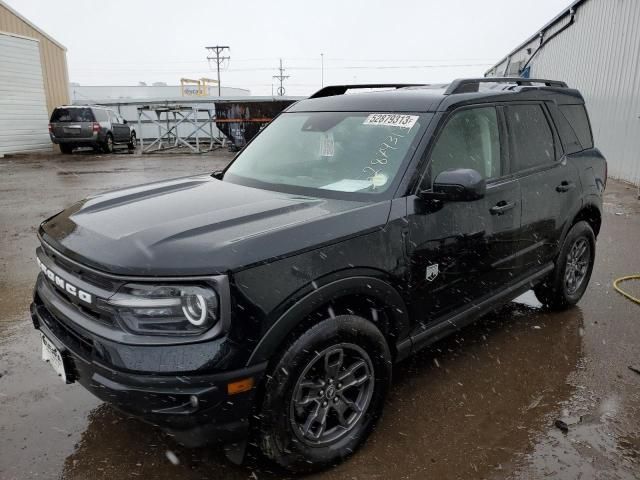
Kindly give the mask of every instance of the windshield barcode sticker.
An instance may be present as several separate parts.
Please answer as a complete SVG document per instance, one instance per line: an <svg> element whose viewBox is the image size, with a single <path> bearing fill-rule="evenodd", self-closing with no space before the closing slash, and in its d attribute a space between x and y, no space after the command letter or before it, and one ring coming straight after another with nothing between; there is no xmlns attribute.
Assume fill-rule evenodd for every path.
<svg viewBox="0 0 640 480"><path fill-rule="evenodd" d="M382 113L375 113L368 116L363 123L365 125L372 125L389 126L410 129L413 127L419 117L416 115L388 114Z"/></svg>

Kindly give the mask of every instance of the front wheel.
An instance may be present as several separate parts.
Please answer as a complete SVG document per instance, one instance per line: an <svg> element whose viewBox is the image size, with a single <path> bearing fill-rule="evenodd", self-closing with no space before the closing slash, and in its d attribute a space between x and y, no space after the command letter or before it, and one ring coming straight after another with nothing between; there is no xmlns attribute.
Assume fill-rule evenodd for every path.
<svg viewBox="0 0 640 480"><path fill-rule="evenodd" d="M534 288L535 295L541 303L555 309L564 309L575 305L583 295L588 285L594 264L595 254L595 235L590 225L583 220L574 225L567 234L557 259L555 268L545 280Z"/></svg>
<svg viewBox="0 0 640 480"><path fill-rule="evenodd" d="M266 384L260 429L260 447L265 456L287 470L298 473L322 469L336 464L348 457L365 441L382 412L384 401L391 379L391 357L385 338L373 323L360 317L345 315L325 320L313 326L289 345L274 368Z"/></svg>

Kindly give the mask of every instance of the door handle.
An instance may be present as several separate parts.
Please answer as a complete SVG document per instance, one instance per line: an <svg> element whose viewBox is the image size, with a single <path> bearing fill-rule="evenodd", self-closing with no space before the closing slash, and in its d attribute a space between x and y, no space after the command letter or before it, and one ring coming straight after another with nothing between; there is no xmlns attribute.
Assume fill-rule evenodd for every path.
<svg viewBox="0 0 640 480"><path fill-rule="evenodd" d="M564 181L562 181L561 184L556 187L556 191L562 193L567 192L572 189L576 186L574 182Z"/></svg>
<svg viewBox="0 0 640 480"><path fill-rule="evenodd" d="M515 202L513 202L499 201L494 207L490 208L490 213L493 215L502 215L515 207Z"/></svg>

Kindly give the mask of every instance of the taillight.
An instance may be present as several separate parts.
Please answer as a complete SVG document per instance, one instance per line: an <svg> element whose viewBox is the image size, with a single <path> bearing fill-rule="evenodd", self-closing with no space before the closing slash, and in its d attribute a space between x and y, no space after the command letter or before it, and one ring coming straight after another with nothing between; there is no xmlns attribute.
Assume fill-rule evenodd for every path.
<svg viewBox="0 0 640 480"><path fill-rule="evenodd" d="M92 131L95 133L100 131L100 124L96 122L95 121L92 125Z"/></svg>
<svg viewBox="0 0 640 480"><path fill-rule="evenodd" d="M48 124L48 131L51 133L53 130L53 128L51 124Z"/></svg>

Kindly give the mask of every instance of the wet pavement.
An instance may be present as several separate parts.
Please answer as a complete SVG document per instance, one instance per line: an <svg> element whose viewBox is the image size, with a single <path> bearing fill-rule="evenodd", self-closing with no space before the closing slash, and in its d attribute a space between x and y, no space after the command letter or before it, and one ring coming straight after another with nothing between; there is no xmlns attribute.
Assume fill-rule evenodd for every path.
<svg viewBox="0 0 640 480"><path fill-rule="evenodd" d="M545 479L627 479L640 478L640 375L627 367L640 364L640 307L613 291L612 281L619 276L640 273L640 203L633 188L611 181L607 192L604 225L599 238L596 264L589 288L579 306L563 313L546 312L530 293L394 368L394 385L382 421L363 449L341 466L316 476L326 478ZM216 170L232 158L226 153L191 156L92 155L84 154L0 158L0 439L0 479L60 478L65 479L109 478L212 479L281 478L257 460L242 468L231 464L215 448L185 449L154 428L116 412L77 385L64 385L40 359L39 337L29 321L28 306L37 268L35 264L36 228L39 222L84 196L127 185ZM566 434L553 424L556 419L564 419L569 425ZM627 284L625 288L640 294L640 284Z"/></svg>

